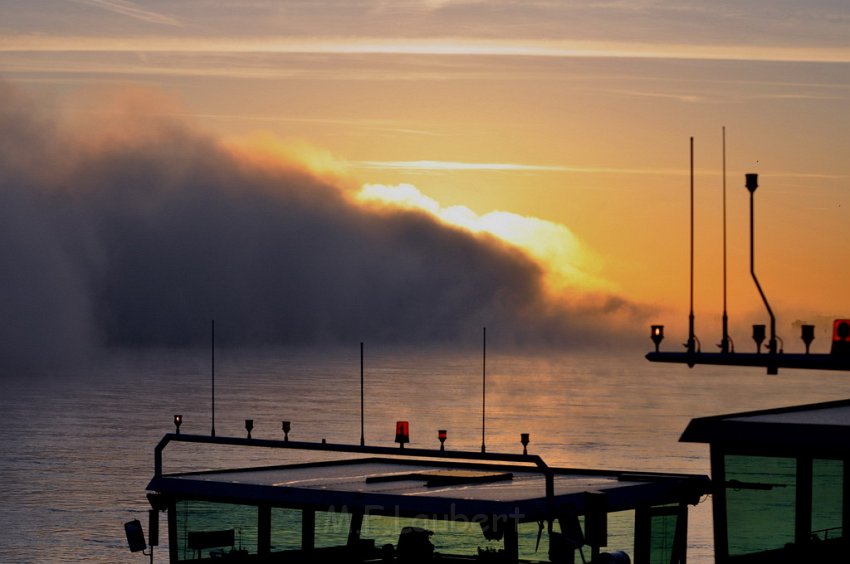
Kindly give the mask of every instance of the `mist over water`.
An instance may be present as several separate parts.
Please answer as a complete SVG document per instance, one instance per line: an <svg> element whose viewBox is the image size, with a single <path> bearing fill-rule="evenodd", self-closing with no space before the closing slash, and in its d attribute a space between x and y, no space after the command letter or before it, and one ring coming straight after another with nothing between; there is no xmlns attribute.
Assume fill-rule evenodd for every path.
<svg viewBox="0 0 850 564"><path fill-rule="evenodd" d="M0 495L6 508L0 514L0 562L78 561L99 562L140 562L127 548L122 523L138 517L147 529L145 487L153 473L153 448L164 433L173 431L173 414L184 415L183 432L205 434L210 430L210 359L208 350L117 350L86 367L6 380L0 400L0 450L5 454L0 470ZM488 353L486 439L488 452L521 452L519 433L531 433L529 449L553 465L708 474L708 445L678 443L678 436L692 417L846 397L846 375L786 371L769 378L760 370L652 365L636 354L505 355L495 348ZM255 438L281 438L280 420L291 420L293 440L359 443L359 343L337 348L245 348L220 350L216 357L216 433L221 436L244 436L243 419L253 418ZM395 420L410 421L412 447L438 447L437 429L448 429L447 449L479 450L481 441L482 355L453 353L437 348L371 346L365 345L365 433L367 444L393 446ZM211 454L171 446L165 453L165 470L291 461L289 455L223 450ZM691 510L690 561L711 562L710 505L707 500ZM164 545L157 550L157 562L166 556ZM168 541L163 523L162 542Z"/></svg>
<svg viewBox="0 0 850 564"><path fill-rule="evenodd" d="M503 344L572 347L596 342L613 334L625 339L633 323L645 325L640 309L619 296L568 291L556 297L545 295L541 266L516 248L441 223L423 213L354 203L347 180L310 172L294 155L265 155L262 148L238 149L170 116L161 106L165 103L149 93L119 96L119 109L85 114L71 123L33 105L18 92L0 82L0 318L0 377L13 370L86 362L103 346L182 346L206 343L210 319L219 321L219 343L246 345L332 344L357 339L386 343L430 344L455 343L487 326L498 327L490 338Z"/></svg>

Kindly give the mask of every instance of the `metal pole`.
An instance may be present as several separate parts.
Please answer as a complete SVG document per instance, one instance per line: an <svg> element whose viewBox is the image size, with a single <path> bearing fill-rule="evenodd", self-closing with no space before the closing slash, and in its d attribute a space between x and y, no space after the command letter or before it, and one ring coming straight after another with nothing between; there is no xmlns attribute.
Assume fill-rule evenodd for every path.
<svg viewBox="0 0 850 564"><path fill-rule="evenodd" d="M482 439L481 452L486 453L485 441L486 401L486 327L483 327L483 347L482 370Z"/></svg>
<svg viewBox="0 0 850 564"><path fill-rule="evenodd" d="M694 317L694 308L693 304L694 300L694 150L693 152L694 140L692 136L690 139L690 301L689 324L689 337L686 345L688 354L693 354L695 350Z"/></svg>
<svg viewBox="0 0 850 564"><path fill-rule="evenodd" d="M768 312L770 319L770 338L768 346L768 353L773 354L777 353L777 346L775 330L775 317L756 275L754 265L754 192L758 186L757 181L757 174L746 174L746 186L750 193L750 267L751 275ZM768 373L774 373L769 366Z"/></svg>
<svg viewBox="0 0 850 564"><path fill-rule="evenodd" d="M728 331L727 298L727 217L726 213L727 209L726 198L726 129L723 125L722 132L722 154L723 176L722 180L723 192L723 293L722 337L720 347L722 353L730 353L730 341Z"/></svg>
<svg viewBox="0 0 850 564"><path fill-rule="evenodd" d="M211 322L211 436L215 437L216 433L215 432L215 359L214 350L215 338L214 319Z"/></svg>

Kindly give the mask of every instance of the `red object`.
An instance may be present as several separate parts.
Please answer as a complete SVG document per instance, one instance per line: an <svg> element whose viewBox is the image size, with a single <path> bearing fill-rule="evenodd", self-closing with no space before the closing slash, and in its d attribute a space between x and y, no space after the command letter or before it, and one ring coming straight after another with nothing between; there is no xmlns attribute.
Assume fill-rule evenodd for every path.
<svg viewBox="0 0 850 564"><path fill-rule="evenodd" d="M409 425L408 421L396 421L396 435L395 442L402 444L410 442L409 437Z"/></svg>
<svg viewBox="0 0 850 564"><path fill-rule="evenodd" d="M833 332L831 354L845 356L850 356L850 319L835 319L833 326Z"/></svg>

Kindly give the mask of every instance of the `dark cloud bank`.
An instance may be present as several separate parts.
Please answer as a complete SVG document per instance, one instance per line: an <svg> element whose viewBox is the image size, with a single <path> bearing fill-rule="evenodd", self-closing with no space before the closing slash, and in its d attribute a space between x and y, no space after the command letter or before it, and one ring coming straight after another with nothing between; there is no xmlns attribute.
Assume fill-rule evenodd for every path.
<svg viewBox="0 0 850 564"><path fill-rule="evenodd" d="M615 298L594 299L591 306L552 304L540 292L540 269L521 254L491 241L448 228L419 213L368 209L352 204L341 189L294 166L263 167L246 163L211 138L181 123L139 114L95 135L83 127L68 128L41 114L17 93L0 83L0 360L3 370L79 358L103 346L182 346L208 343L210 319L216 319L218 341L225 345L346 343L367 342L420 344L478 342L482 325L496 343L565 346L591 343L605 333L623 334L623 312L633 319L635 308Z"/></svg>

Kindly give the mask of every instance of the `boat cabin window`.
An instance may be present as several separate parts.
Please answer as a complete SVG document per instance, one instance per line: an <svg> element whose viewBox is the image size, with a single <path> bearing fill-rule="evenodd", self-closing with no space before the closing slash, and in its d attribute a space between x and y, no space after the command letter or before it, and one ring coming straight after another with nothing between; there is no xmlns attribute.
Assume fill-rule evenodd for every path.
<svg viewBox="0 0 850 564"><path fill-rule="evenodd" d="M353 512L344 507L326 511L234 504L184 499L175 503L172 561L191 562L234 558L244 561L274 561L304 557L333 560L353 555L360 560L405 560L430 554L435 558L488 562L589 562L595 557L584 516L561 516L553 522L551 538L547 523L535 521L516 523L515 516L470 518L456 515L452 520L424 515L416 518ZM685 505L673 504L607 513L603 533L596 532L597 551L626 555L636 564L667 564L681 561L685 549L686 509ZM824 463L821 473L826 483L844 471ZM832 524L830 516L824 515L821 523ZM510 534L516 526L516 537Z"/></svg>
<svg viewBox="0 0 850 564"><path fill-rule="evenodd" d="M465 555L471 557L481 553L495 555L504 552L504 537L497 532L489 535L489 540L480 523L463 518L452 521L440 519L399 517L376 515L367 515L364 519L360 538L373 539L376 547L382 547L386 545L395 545L396 550L406 542L401 539L402 531L413 531L411 539L416 536L415 531L419 531L419 538L413 543L419 543L423 546L418 550L439 554ZM536 538L537 525L534 523L534 533Z"/></svg>
<svg viewBox="0 0 850 564"><path fill-rule="evenodd" d="M726 454L725 459L725 488L727 511L728 552L731 557L782 548L795 541L795 514L797 479L796 459L790 458Z"/></svg>
<svg viewBox="0 0 850 564"><path fill-rule="evenodd" d="M254 506L230 504L195 500L180 500L176 506L176 535L178 560L185 561L212 558L233 554L257 554L257 544L258 507Z"/></svg>
<svg viewBox="0 0 850 564"><path fill-rule="evenodd" d="M819 560L825 554L841 553L845 545L843 524L845 512L845 461L837 459L798 457L780 457L724 454L727 551L729 561L768 562L779 557L782 553Z"/></svg>
<svg viewBox="0 0 850 564"><path fill-rule="evenodd" d="M300 550L302 546L302 511L298 509L272 507L271 512L270 545L272 552L285 551Z"/></svg>
<svg viewBox="0 0 850 564"><path fill-rule="evenodd" d="M843 503L844 461L840 460L820 459L813 459L812 464L812 510L811 519L812 539L826 541L844 537L843 522Z"/></svg>
<svg viewBox="0 0 850 564"><path fill-rule="evenodd" d="M351 526L352 514L346 511L330 511L315 511L315 521L314 548L326 548L344 546L348 543L349 531Z"/></svg>

